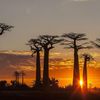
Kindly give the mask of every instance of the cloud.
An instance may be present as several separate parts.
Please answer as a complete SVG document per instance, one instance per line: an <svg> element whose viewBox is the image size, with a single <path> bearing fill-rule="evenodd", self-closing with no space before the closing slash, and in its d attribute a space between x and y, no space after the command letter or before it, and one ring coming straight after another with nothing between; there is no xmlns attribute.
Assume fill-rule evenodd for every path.
<svg viewBox="0 0 100 100"><path fill-rule="evenodd" d="M7 73L12 73L16 70L23 70L28 72L32 72L36 70L35 60L36 62L35 56L33 57L30 56L31 53L27 51L1 51L0 54L0 75L4 73L5 71L5 73L9 72ZM61 53L57 52L51 52L50 55L49 63L50 67L50 70L54 70L52 71L56 70L71 69L73 68L73 57L66 55L67 57L66 59L64 56L63 57ZM99 60L97 61L92 61L89 63L89 67L91 67L100 68L100 65ZM43 55L41 55L41 68L42 66L41 70L43 70ZM83 60L81 57L80 62L80 68L84 67L83 66ZM97 53L93 53L95 56L96 58L99 54Z"/></svg>
<svg viewBox="0 0 100 100"><path fill-rule="evenodd" d="M19 68L19 66L23 67L25 69L24 67L26 66L27 67L27 66L34 66L35 58L34 57L33 58L30 55L23 55L23 54L22 55L19 55L19 54L13 54L13 53L12 54L8 54L8 53L0 53L0 68L7 68L7 67L10 68L11 67L15 69L15 68L17 69L17 68ZM23 67L24 66L24 67Z"/></svg>
<svg viewBox="0 0 100 100"><path fill-rule="evenodd" d="M0 53L9 54L22 55L31 55L32 54L31 51L22 51L10 50L4 50L0 51Z"/></svg>
<svg viewBox="0 0 100 100"><path fill-rule="evenodd" d="M16 66L18 67L14 66L11 66L11 68L12 68L16 70L16 69L20 71L22 70L27 71L34 71L36 69L34 67L30 66Z"/></svg>

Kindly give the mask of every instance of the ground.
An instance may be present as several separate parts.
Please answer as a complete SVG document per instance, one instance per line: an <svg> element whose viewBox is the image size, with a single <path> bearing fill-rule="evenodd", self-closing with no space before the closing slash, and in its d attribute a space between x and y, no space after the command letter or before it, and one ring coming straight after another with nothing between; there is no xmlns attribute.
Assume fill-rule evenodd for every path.
<svg viewBox="0 0 100 100"><path fill-rule="evenodd" d="M100 100L100 92L89 92L87 93L77 92L73 91L75 92L63 91L34 91L30 90L26 91L27 90L23 91L18 91L18 90L16 91L0 91L0 100Z"/></svg>

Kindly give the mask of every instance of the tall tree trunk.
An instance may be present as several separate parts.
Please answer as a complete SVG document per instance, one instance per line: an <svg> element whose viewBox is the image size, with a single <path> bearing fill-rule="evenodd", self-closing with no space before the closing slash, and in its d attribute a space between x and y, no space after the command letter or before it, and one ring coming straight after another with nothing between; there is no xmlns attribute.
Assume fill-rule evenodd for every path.
<svg viewBox="0 0 100 100"><path fill-rule="evenodd" d="M87 60L85 56L84 62L83 75L83 83L84 81L83 88L85 90L87 90Z"/></svg>
<svg viewBox="0 0 100 100"><path fill-rule="evenodd" d="M76 42L75 42L74 55L74 64L73 77L73 84L74 88L78 88L79 86L80 77L79 68L79 64L78 51L76 47Z"/></svg>
<svg viewBox="0 0 100 100"><path fill-rule="evenodd" d="M24 75L22 73L22 86L24 83Z"/></svg>
<svg viewBox="0 0 100 100"><path fill-rule="evenodd" d="M18 76L16 74L15 79L16 77L16 82L18 82Z"/></svg>
<svg viewBox="0 0 100 100"><path fill-rule="evenodd" d="M44 86L49 86L49 51L50 50L46 49L44 51L44 64L43 77L43 82Z"/></svg>
<svg viewBox="0 0 100 100"><path fill-rule="evenodd" d="M37 51L36 62L36 86L40 86L41 82L41 78L40 65L40 53L41 52Z"/></svg>
<svg viewBox="0 0 100 100"><path fill-rule="evenodd" d="M16 82L19 83L19 77L20 76L16 75Z"/></svg>
<svg viewBox="0 0 100 100"><path fill-rule="evenodd" d="M20 80L20 76L18 74L17 79L19 81L17 81L19 85Z"/></svg>

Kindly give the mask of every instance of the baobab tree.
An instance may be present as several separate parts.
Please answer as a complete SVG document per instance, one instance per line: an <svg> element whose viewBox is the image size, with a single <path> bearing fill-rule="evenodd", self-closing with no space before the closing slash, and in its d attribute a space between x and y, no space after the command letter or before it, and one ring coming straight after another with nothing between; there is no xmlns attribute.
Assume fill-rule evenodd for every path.
<svg viewBox="0 0 100 100"><path fill-rule="evenodd" d="M98 48L100 48L100 38L96 39L96 42L94 42L92 41L93 44Z"/></svg>
<svg viewBox="0 0 100 100"><path fill-rule="evenodd" d="M44 51L44 64L43 77L43 84L46 88L47 87L50 85L49 76L49 54L50 50L54 48L54 44L56 44L60 42L61 40L62 39L58 39L58 36L48 35L41 35L40 37L39 35L39 40L40 42L39 43L42 47Z"/></svg>
<svg viewBox="0 0 100 100"><path fill-rule="evenodd" d="M66 33L61 36L64 38L64 43L63 41L62 45L66 45L66 48L70 49L74 49L74 63L73 78L73 86L74 88L78 88L80 85L79 86L80 77L79 66L79 62L78 51L82 49L91 48L91 46L87 46L88 42L83 43L82 41L87 40L89 39L85 37L87 36L83 33L75 33L71 32L73 33L67 33L69 34Z"/></svg>
<svg viewBox="0 0 100 100"><path fill-rule="evenodd" d="M24 85L24 76L27 75L23 72L25 71L21 71L20 73L22 78L22 85Z"/></svg>
<svg viewBox="0 0 100 100"><path fill-rule="evenodd" d="M15 71L14 74L16 82L17 83L19 84L19 80L20 74L18 71Z"/></svg>
<svg viewBox="0 0 100 100"><path fill-rule="evenodd" d="M84 61L83 74L83 88L86 92L87 88L87 62L88 62L94 59L93 58L90 54L83 54L82 56L84 57Z"/></svg>
<svg viewBox="0 0 100 100"><path fill-rule="evenodd" d="M41 82L41 73L40 68L41 70L40 65L40 52L42 49L41 45L38 43L41 42L37 40L39 39L30 39L28 43L28 46L29 44L32 52L32 57L36 52L36 79L35 86L38 87L40 86Z"/></svg>
<svg viewBox="0 0 100 100"><path fill-rule="evenodd" d="M4 34L6 30L7 31L10 31L11 28L13 28L13 26L5 24L6 23L0 23L0 35Z"/></svg>

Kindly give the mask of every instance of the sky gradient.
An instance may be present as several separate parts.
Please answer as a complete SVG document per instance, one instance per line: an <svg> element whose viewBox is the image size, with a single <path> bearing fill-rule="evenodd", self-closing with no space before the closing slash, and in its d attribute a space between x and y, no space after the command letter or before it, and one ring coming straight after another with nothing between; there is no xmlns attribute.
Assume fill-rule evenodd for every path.
<svg viewBox="0 0 100 100"><path fill-rule="evenodd" d="M0 22L2 23L6 23L10 25L13 25L14 27L11 32L7 32L1 36L0 37L0 79L14 79L13 74L14 70L23 70L27 73L26 78L31 80L30 83L34 78L35 80L35 55L32 59L31 55L31 52L29 52L30 49L26 44L29 39L37 37L39 35L48 34L57 35L61 35L64 33L74 32L83 33L87 33L87 37L91 40L95 40L96 38L100 37L100 0L0 0ZM50 54L50 77L54 77L60 80L64 80L66 82L62 85L64 86L72 83L72 78L73 58L73 50L69 50L63 49L63 46L56 46L56 48L51 51ZM94 87L95 86L99 87L100 86L100 82L99 78L100 74L100 51L97 49L91 49L93 50L81 51L78 53L81 54L85 52L88 52L94 56L95 60L95 61L89 63L89 67L88 72L89 83L92 83ZM80 62L80 70L82 71L83 62L81 57ZM43 62L43 53L41 55L41 62ZM41 64L43 67L43 63Z"/></svg>
<svg viewBox="0 0 100 100"><path fill-rule="evenodd" d="M7 34L1 36L0 41L0 49L5 50L28 50L28 48L25 44L29 39L33 37L33 38L39 35L46 34L55 34L60 35L63 33L74 32L87 33L88 36L90 40L92 40L99 36L100 36L100 30L99 25L100 27L100 22L99 17L100 19L100 12L99 14L100 8L100 0L0 0L0 22L2 22L15 26L15 27L12 31L7 33Z"/></svg>

